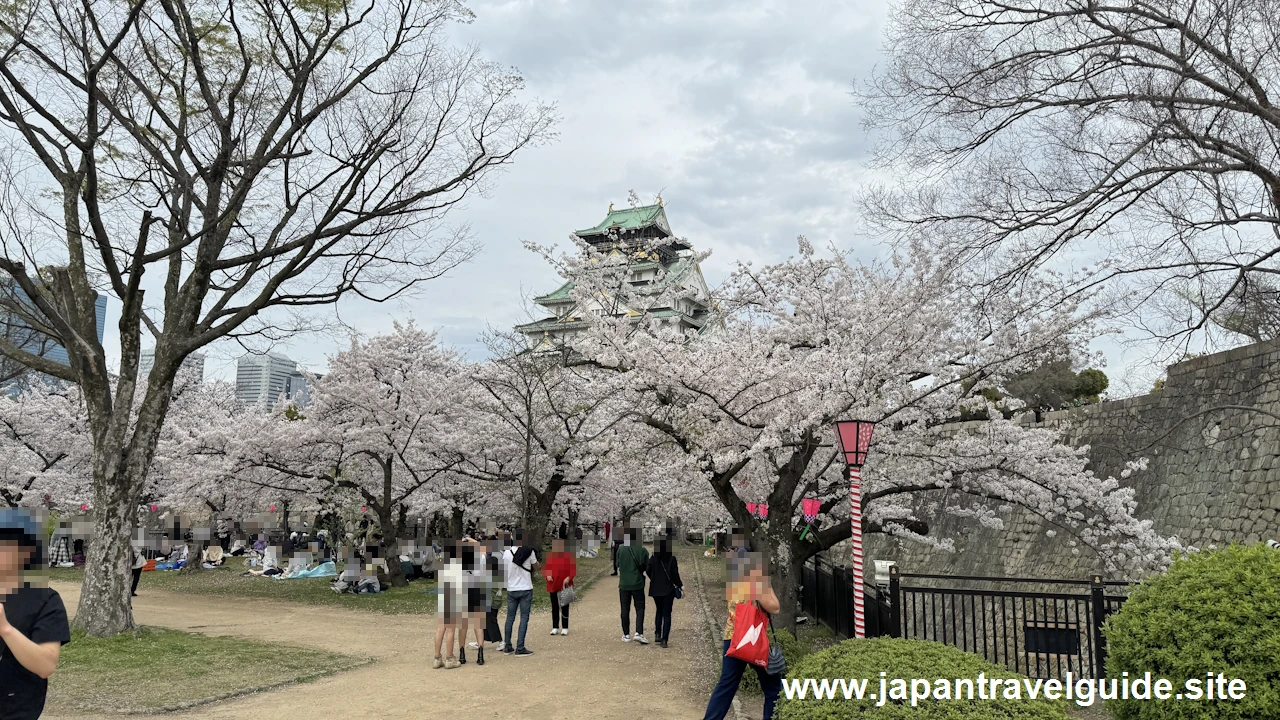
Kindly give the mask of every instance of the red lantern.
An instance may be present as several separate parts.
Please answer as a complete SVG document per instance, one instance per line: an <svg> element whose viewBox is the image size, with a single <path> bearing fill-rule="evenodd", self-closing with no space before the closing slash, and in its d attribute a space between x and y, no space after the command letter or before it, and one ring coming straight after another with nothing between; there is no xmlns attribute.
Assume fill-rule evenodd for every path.
<svg viewBox="0 0 1280 720"><path fill-rule="evenodd" d="M88 504L81 504L80 508L82 512L86 511L90 508Z"/></svg>
<svg viewBox="0 0 1280 720"><path fill-rule="evenodd" d="M762 519L767 519L769 507L767 503L762 503L757 506L758 507L759 517Z"/></svg>
<svg viewBox="0 0 1280 720"><path fill-rule="evenodd" d="M155 512L158 510L158 506L154 504L150 505L150 510L151 512Z"/></svg>
<svg viewBox="0 0 1280 720"><path fill-rule="evenodd" d="M802 500L802 511L806 523L812 523L820 513L821 501L815 498L806 498Z"/></svg>
<svg viewBox="0 0 1280 720"><path fill-rule="evenodd" d="M366 512L368 511L368 507L366 506L362 506L361 510L362 512Z"/></svg>
<svg viewBox="0 0 1280 720"><path fill-rule="evenodd" d="M837 440L837 447L844 457L846 465L860 468L865 464L874 427L874 423L867 421L851 420L836 422Z"/></svg>
<svg viewBox="0 0 1280 720"><path fill-rule="evenodd" d="M276 505L271 505L269 509L270 512L276 512Z"/></svg>
<svg viewBox="0 0 1280 720"><path fill-rule="evenodd" d="M746 507L749 513L754 516L757 512L758 504L756 503L746 503Z"/></svg>

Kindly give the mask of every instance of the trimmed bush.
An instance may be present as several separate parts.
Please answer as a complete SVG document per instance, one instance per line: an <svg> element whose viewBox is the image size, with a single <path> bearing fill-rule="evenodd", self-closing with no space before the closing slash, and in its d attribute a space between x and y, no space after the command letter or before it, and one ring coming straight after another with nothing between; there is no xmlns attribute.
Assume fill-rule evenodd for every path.
<svg viewBox="0 0 1280 720"><path fill-rule="evenodd" d="M867 679L866 694L877 693L877 699L845 700L786 699L784 694L775 717L779 720L967 720L1066 720L1065 702L1026 698L1025 686L1020 686L1021 699L982 700L975 692L974 700L920 700L915 708L909 702L891 699L882 707L877 707L881 671L889 678L946 680L954 692L954 680L958 678L976 678L983 673L986 678L1023 679L1020 675L990 663L981 657L943 644L918 640L875 638L847 641L808 656L790 669L787 680L822 679Z"/></svg>
<svg viewBox="0 0 1280 720"><path fill-rule="evenodd" d="M1108 644L1107 677L1118 678L1126 671L1132 676L1147 673L1171 680L1175 691L1182 691L1188 678L1204 680L1207 672L1244 680L1247 686L1244 700L1188 700L1112 701L1107 704L1118 720L1199 720L1280 718L1280 551L1259 544L1184 555L1176 558L1167 572L1135 587L1121 609L1107 620L1104 629Z"/></svg>

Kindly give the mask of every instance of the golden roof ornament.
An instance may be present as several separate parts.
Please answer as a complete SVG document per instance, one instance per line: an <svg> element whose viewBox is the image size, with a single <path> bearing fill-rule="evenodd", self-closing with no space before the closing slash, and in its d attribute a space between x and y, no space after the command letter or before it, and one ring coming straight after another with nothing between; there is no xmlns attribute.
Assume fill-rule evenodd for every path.
<svg viewBox="0 0 1280 720"><path fill-rule="evenodd" d="M660 193L657 196L657 203L659 207L663 207L663 200Z"/></svg>
<svg viewBox="0 0 1280 720"><path fill-rule="evenodd" d="M614 212L614 204L611 202L609 206L608 211L610 213Z"/></svg>

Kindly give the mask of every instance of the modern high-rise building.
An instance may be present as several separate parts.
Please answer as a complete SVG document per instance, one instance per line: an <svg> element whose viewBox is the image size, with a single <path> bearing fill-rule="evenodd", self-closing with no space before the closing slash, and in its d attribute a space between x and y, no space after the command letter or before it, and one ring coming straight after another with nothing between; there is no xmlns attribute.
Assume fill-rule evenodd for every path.
<svg viewBox="0 0 1280 720"><path fill-rule="evenodd" d="M34 329L15 313L0 308L0 334L21 349L64 365L70 365L66 349L58 342L44 333ZM1 291L17 304L26 305L33 316L39 314L24 291L10 280L0 287ZM103 342L106 317L107 297L101 294L96 294L94 304L96 333L99 344ZM11 380L20 369L15 364L13 368L6 368L5 376ZM40 373L31 372L32 377L47 377ZM13 364L5 359L5 365Z"/></svg>
<svg viewBox="0 0 1280 720"><path fill-rule="evenodd" d="M301 406L307 405L311 397L307 379L298 367L296 362L281 354L268 353L246 355L237 360L236 389L238 401L248 405L263 403L270 408L281 396L293 399Z"/></svg>
<svg viewBox="0 0 1280 720"><path fill-rule="evenodd" d="M200 353L191 353L183 362L181 368L183 373L189 373L192 378L199 382L203 381L206 355ZM139 360L139 379L145 378L151 370L154 364L154 349L143 350Z"/></svg>

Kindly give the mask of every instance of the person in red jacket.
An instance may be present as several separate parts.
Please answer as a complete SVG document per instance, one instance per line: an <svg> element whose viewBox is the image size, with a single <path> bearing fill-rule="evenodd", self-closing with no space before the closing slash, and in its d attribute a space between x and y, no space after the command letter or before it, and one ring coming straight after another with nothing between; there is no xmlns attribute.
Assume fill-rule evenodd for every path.
<svg viewBox="0 0 1280 720"><path fill-rule="evenodd" d="M543 571L551 601L553 626L550 635L567 635L569 627L569 605L560 606L560 594L565 587L573 585L577 572L576 559L573 553L566 548L566 539L554 539L552 545L552 551L549 555Z"/></svg>

